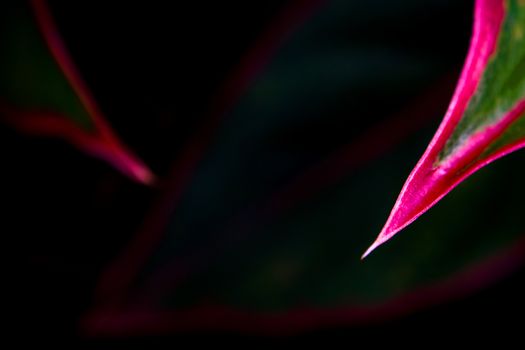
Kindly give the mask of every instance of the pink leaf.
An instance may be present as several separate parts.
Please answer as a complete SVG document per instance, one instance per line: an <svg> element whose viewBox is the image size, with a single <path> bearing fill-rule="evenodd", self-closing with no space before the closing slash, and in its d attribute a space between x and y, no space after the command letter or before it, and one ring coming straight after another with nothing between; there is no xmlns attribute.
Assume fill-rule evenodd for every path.
<svg viewBox="0 0 525 350"><path fill-rule="evenodd" d="M523 66L525 59L525 46L523 31L525 27L525 2L521 0L477 0L475 8L475 20L470 49L454 95L444 119L424 154L406 181L386 223L376 240L364 254L363 258L419 217L465 179L484 166L499 158L525 146L525 132L523 126L525 114L525 74Z"/></svg>

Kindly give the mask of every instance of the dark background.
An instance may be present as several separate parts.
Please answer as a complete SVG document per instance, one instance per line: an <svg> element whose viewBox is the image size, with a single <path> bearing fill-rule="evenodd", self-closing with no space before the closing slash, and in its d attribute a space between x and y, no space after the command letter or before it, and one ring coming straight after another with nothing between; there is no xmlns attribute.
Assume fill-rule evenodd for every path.
<svg viewBox="0 0 525 350"><path fill-rule="evenodd" d="M112 125L125 142L160 176L166 176L184 144L203 120L215 92L239 62L241 56L283 5L284 1L253 0L217 2L182 1L171 4L158 2L81 2L51 1L50 5L74 59ZM81 154L60 141L26 137L2 125L0 129L1 149L3 165L1 191L5 205L3 232L7 274L2 284L8 292L5 321L24 339L29 336L38 339L51 337L83 339L75 333L78 319L91 305L94 286L100 273L133 235L144 213L156 197L156 190L135 185L101 162ZM321 329L291 336L293 340L308 340L319 337L344 341L347 346L359 340L374 342L377 335L404 338L414 331L431 335L453 333L475 337L490 335L498 329L515 336L512 330L525 310L523 299L525 272L523 268L509 278L469 297L444 304L398 319L355 327ZM406 23L409 36L396 40L407 40L425 51L425 45L442 45L452 63L460 67L464 57L471 25L472 1L464 1L455 13L430 14L420 21L435 21L435 33L417 32L417 23ZM243 334L207 332L135 339L109 339L85 340L89 345L136 346L202 339L259 341L262 337ZM428 42L429 36L450 38L445 43Z"/></svg>

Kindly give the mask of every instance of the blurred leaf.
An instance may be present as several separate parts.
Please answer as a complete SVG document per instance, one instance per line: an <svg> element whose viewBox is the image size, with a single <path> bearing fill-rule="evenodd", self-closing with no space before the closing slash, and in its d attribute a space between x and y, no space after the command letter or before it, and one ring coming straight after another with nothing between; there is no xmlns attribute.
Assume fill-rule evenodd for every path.
<svg viewBox="0 0 525 350"><path fill-rule="evenodd" d="M363 257L411 223L436 203L460 183L479 169L497 159L525 146L525 2L521 0L478 0L476 4L474 29L470 50L453 98L445 118L423 156L407 180L380 235Z"/></svg>
<svg viewBox="0 0 525 350"><path fill-rule="evenodd" d="M0 112L2 119L22 131L34 134L61 137L88 153L105 160L124 173L137 181L148 183L153 180L153 176L146 166L126 149L115 136L104 119L96 103L75 68L61 40L45 1L41 0L25 1L10 0L1 2L0 9Z"/></svg>

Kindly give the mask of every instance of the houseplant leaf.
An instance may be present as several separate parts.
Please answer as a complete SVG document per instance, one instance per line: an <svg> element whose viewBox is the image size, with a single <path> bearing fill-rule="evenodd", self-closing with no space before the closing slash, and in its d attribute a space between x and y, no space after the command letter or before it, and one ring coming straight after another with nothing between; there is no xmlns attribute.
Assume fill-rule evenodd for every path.
<svg viewBox="0 0 525 350"><path fill-rule="evenodd" d="M154 179L148 168L119 141L105 120L94 99L77 71L66 50L44 0L26 1L4 1L0 6L0 113L2 119L21 131L29 133L63 138L84 151L106 161L136 181L149 183Z"/></svg>
<svg viewBox="0 0 525 350"><path fill-rule="evenodd" d="M476 0L474 26L469 52L455 92L444 119L425 152L406 182L383 229L376 240L363 256L365 257L376 248L419 217L465 179L481 168L497 159L502 157L525 146L525 2L521 0Z"/></svg>

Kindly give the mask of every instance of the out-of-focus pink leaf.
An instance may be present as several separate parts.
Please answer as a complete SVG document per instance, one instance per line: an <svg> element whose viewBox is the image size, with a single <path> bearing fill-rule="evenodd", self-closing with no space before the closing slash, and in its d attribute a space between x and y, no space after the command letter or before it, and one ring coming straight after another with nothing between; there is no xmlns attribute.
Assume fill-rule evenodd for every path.
<svg viewBox="0 0 525 350"><path fill-rule="evenodd" d="M455 187L476 171L495 160L525 146L525 0L476 0L474 26L470 50L455 92L444 119L426 151L408 178L383 229L376 240L363 256L364 258L372 251L415 220L435 204Z"/></svg>
<svg viewBox="0 0 525 350"><path fill-rule="evenodd" d="M103 115L89 90L77 71L61 39L45 0L32 0L28 2L12 1L3 2L0 6L2 24L0 28L0 114L3 120L23 132L38 135L57 137L64 139L83 151L106 161L131 178L142 183L152 183L153 175L149 169L120 142L104 119Z"/></svg>

